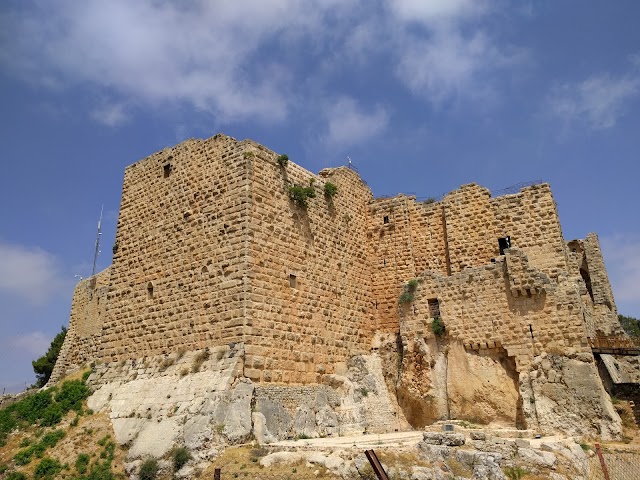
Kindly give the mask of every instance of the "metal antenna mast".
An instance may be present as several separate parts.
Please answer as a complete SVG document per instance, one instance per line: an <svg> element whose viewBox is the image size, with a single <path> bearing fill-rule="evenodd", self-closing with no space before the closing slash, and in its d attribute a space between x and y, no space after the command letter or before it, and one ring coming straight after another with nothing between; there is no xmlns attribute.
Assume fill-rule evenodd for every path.
<svg viewBox="0 0 640 480"><path fill-rule="evenodd" d="M97 227L97 234L95 246L95 251L93 261L92 276L96 275L95 274L97 258L100 252L99 248L101 232L101 224L103 213L103 209L104 205L102 205L101 208L101 212Z"/></svg>

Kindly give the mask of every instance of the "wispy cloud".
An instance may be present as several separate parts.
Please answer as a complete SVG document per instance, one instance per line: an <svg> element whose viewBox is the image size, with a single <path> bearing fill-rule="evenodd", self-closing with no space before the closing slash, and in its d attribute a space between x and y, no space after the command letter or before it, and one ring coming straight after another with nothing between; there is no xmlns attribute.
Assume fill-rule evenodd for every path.
<svg viewBox="0 0 640 480"><path fill-rule="evenodd" d="M610 281L613 289L616 302L621 313L640 317L640 236L618 234L601 238L601 245Z"/></svg>
<svg viewBox="0 0 640 480"><path fill-rule="evenodd" d="M286 61L266 60L259 50L269 43L274 51L270 58L278 58L277 49L295 45L299 36L313 37L337 6L334 2L305 3L293 0L276 0L269 2L258 0L177 3L146 0L134 2L126 0L89 0L82 2L62 0L57 2L48 2L3 14L12 31L4 34L14 39L6 44L7 50L0 56L0 60L15 72L48 87L75 84L96 86L129 99L156 105L168 102L185 102L198 109L208 111L225 120L255 116L275 121L286 116L290 89L285 76L277 73L287 69ZM113 110L95 116L110 125L122 120L122 111ZM351 2L345 2L338 7L344 11Z"/></svg>
<svg viewBox="0 0 640 480"><path fill-rule="evenodd" d="M353 98L343 97L330 104L326 111L327 130L321 141L329 148L341 148L361 143L383 132L388 127L389 117L387 112L382 106L378 105L368 109L364 109L357 104Z"/></svg>
<svg viewBox="0 0 640 480"><path fill-rule="evenodd" d="M392 0L390 4L391 12L404 28L397 37L397 76L412 92L436 104L449 100L493 100L498 96L499 74L512 66L522 64L528 57L524 49L502 44L491 37L489 33L478 25L479 21L494 12L493 2L487 1L458 0L446 1ZM413 28L415 24L422 25L422 29Z"/></svg>
<svg viewBox="0 0 640 480"><path fill-rule="evenodd" d="M629 108L629 103L637 98L640 93L640 74L636 72L617 76L607 73L601 73L576 83L565 83L555 88L549 97L547 102L548 108L553 115L568 124L576 122L584 123L593 130L607 129L615 126L618 120Z"/></svg>
<svg viewBox="0 0 640 480"><path fill-rule="evenodd" d="M102 105L95 108L91 115L94 120L104 125L111 127L118 127L126 123L129 119L125 105L119 103L105 104Z"/></svg>
<svg viewBox="0 0 640 480"><path fill-rule="evenodd" d="M19 296L34 304L43 304L54 294L61 291L64 285L57 259L51 254L39 248L32 248L0 241L0 292Z"/></svg>
<svg viewBox="0 0 640 480"><path fill-rule="evenodd" d="M9 337L2 341L1 344L3 348L12 349L19 351L23 351L34 357L41 356L46 352L52 340L52 338L40 331L37 331Z"/></svg>

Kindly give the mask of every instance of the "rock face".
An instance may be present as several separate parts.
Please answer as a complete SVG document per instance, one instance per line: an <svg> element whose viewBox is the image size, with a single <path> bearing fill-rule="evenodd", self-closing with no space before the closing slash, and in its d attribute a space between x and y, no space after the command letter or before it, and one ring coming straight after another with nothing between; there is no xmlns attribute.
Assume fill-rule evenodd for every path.
<svg viewBox="0 0 640 480"><path fill-rule="evenodd" d="M150 456L161 457L177 445L184 445L193 453L196 462L205 464L227 445L242 443L254 438L263 443L292 438L330 436L379 432L408 427L394 398L388 391L383 377L380 359L374 355L353 357L345 366L344 375L329 375L325 384L293 386L257 385L243 375L245 357L242 343L222 348L185 353L179 356L148 358L141 363L125 362L98 366L90 381L96 390L89 400L89 408L109 411L118 443L129 445L129 461Z"/></svg>

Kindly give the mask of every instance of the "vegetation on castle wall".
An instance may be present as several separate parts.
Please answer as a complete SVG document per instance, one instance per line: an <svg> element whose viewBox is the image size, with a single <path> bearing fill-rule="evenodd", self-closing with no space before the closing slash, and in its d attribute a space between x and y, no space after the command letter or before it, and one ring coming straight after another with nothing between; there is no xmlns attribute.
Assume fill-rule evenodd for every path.
<svg viewBox="0 0 640 480"><path fill-rule="evenodd" d="M330 198L334 197L337 193L338 189L337 185L334 184L330 182L326 182L324 185L324 195Z"/></svg>
<svg viewBox="0 0 640 480"><path fill-rule="evenodd" d="M619 320L622 327L627 334L631 336L635 336L640 337L640 320L632 317L622 315L618 315Z"/></svg>
<svg viewBox="0 0 640 480"><path fill-rule="evenodd" d="M304 209L308 208L308 200L316 197L315 190L312 185L306 187L296 184L288 187L288 192L289 198L298 206Z"/></svg>
<svg viewBox="0 0 640 480"><path fill-rule="evenodd" d="M437 315L433 320L431 327L432 328L432 332L438 337L442 336L445 334L446 328L445 330L445 325L441 318Z"/></svg>
<svg viewBox="0 0 640 480"><path fill-rule="evenodd" d="M32 362L32 365L37 378L36 386L41 387L45 385L49 379L51 375L67 332L66 328L62 325L61 330L54 338L45 355Z"/></svg>
<svg viewBox="0 0 640 480"><path fill-rule="evenodd" d="M286 167L289 161L289 159L288 155L284 154L277 156L277 162L279 166L283 168Z"/></svg>
<svg viewBox="0 0 640 480"><path fill-rule="evenodd" d="M403 292L401 294L398 301L400 305L412 303L415 298L415 293L417 289L419 283L417 279L412 279L407 282L404 286Z"/></svg>

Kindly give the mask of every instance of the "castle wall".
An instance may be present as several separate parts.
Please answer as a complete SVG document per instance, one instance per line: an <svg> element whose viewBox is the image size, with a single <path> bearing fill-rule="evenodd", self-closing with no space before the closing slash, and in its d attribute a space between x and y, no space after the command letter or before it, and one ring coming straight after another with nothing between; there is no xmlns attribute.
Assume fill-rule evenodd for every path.
<svg viewBox="0 0 640 480"><path fill-rule="evenodd" d="M246 142L247 155L251 160L251 239L249 247L251 292L250 297L251 329L246 348L247 356L245 374L254 381L296 383L318 382L323 374L333 373L338 362L345 362L349 356L368 352L374 328L372 312L371 277L366 248L367 203L372 197L370 190L353 171L343 168L326 170L317 176L290 162L284 167L278 166L276 154L252 142ZM311 180L316 194L305 210L289 199L288 186L296 184L309 187ZM324 195L324 183L329 181L338 186L337 194L331 199Z"/></svg>
<svg viewBox="0 0 640 480"><path fill-rule="evenodd" d="M515 248L492 264L467 270L449 277L429 272L422 277L413 303L402 308L403 318L411 319L410 323L402 321L409 328L429 332L432 317L429 307L429 300L438 299L441 315L449 336L469 348L476 350L503 347L509 356L514 358L519 371L525 370L535 355L542 351L579 352L590 353L582 320L579 296L574 282L566 280L558 283L529 265L526 256Z"/></svg>
<svg viewBox="0 0 640 480"><path fill-rule="evenodd" d="M167 353L179 348L194 349L242 341L246 334L247 248L249 209L247 201L249 188L248 161L243 157L239 142L220 134L207 140L189 140L175 147L166 149L126 168L116 239L117 250L113 258L107 319L104 326L101 359L111 361Z"/></svg>
<svg viewBox="0 0 640 480"><path fill-rule="evenodd" d="M72 301L69 324L64 342L50 379L50 384L56 383L68 370L77 368L96 359L101 346L102 336L102 328L106 318L107 297L110 274L110 267L94 276L81 281L76 285Z"/></svg>
<svg viewBox="0 0 640 480"><path fill-rule="evenodd" d="M491 244L494 249L494 256L499 254L497 238L501 237L510 236L512 246L523 250L527 253L529 264L554 278L567 270L567 254L555 202L548 184L540 184L523 188L519 193L492 198L490 204L494 212L496 229Z"/></svg>

